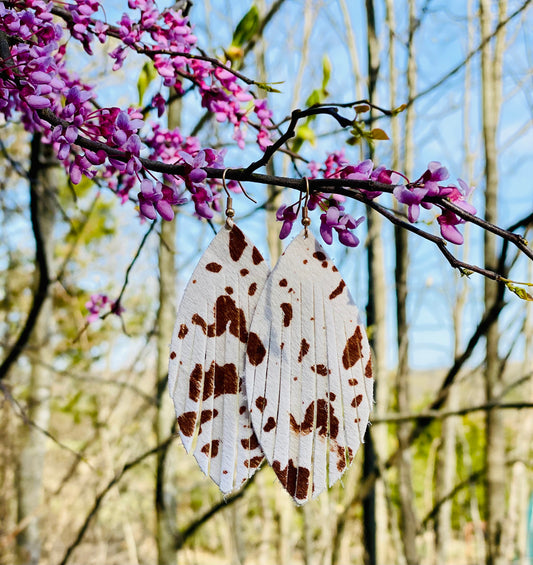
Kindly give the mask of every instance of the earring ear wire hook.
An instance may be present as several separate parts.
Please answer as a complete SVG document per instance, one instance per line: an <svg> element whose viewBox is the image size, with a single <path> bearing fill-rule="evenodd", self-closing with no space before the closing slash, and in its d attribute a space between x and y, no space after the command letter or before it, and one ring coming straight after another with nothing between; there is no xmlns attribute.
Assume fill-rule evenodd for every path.
<svg viewBox="0 0 533 565"><path fill-rule="evenodd" d="M231 219L234 217L235 213L232 202L232 198L227 187L226 182L226 172L231 169L226 168L223 172L222 177L222 184L227 196L227 203L225 213L227 219L226 222L226 227L232 227L233 223ZM237 180L238 184L246 198L247 198L254 203L257 204L256 200L248 194L241 182Z"/></svg>
<svg viewBox="0 0 533 565"><path fill-rule="evenodd" d="M309 179L305 176L304 178L306 186L306 191L303 208L302 209L302 217L301 222L304 227L304 237L307 238L308 236L308 228L311 223L311 220L308 215L308 204L310 193Z"/></svg>
<svg viewBox="0 0 533 565"><path fill-rule="evenodd" d="M226 206L225 213L226 217L226 221L225 225L227 229L231 229L234 226L232 218L233 218L235 214L235 210L233 209L232 198L227 187L225 177L226 173L228 169L224 169L222 177L222 184L227 196Z"/></svg>

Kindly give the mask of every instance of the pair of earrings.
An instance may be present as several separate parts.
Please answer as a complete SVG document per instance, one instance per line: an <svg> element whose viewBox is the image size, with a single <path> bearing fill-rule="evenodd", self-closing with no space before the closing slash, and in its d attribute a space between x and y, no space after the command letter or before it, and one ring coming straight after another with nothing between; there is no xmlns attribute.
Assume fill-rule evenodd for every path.
<svg viewBox="0 0 533 565"><path fill-rule="evenodd" d="M307 194L302 217L303 230L289 245L271 272L260 252L231 220L234 214L223 174L223 184L227 194L226 221L199 261L187 286L179 308L171 345L169 369L169 390L175 406L181 439L186 450L193 453L202 471L210 476L224 494L237 489L252 476L266 457L284 487L300 506L338 480L348 467L364 437L373 400L373 381L369 345L357 309L341 276L323 249L308 230L307 204L309 186L306 178Z"/></svg>

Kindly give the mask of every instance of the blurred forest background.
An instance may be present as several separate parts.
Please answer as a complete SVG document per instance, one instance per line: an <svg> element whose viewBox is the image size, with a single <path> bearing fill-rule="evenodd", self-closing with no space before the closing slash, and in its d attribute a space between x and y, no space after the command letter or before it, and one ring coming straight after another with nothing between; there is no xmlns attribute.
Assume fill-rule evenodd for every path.
<svg viewBox="0 0 533 565"><path fill-rule="evenodd" d="M26 563L141 564L273 564L422 563L426 564L533 563L533 310L531 304L479 276L461 277L430 244L391 226L353 202L353 215L367 213L369 219L359 230L363 244L353 251L334 247L331 252L367 321L373 348L378 394L367 441L341 484L302 508L297 508L265 465L239 494L224 499L179 443L166 387L168 348L178 299L198 258L212 237L212 228L195 220L189 207L180 208L174 223L141 224L131 204L120 205L115 197L86 179L73 189L45 146L14 123L0 125L0 350L5 358L26 320L39 276L30 221L28 178L33 178L51 272L46 303L23 355L0 384L0 564ZM323 161L328 152L343 149L351 163L373 154L373 160L417 178L431 160L440 160L452 174L477 187L473 201L481 216L531 237L533 198L531 171L533 164L533 15L529 1L453 0L256 0L257 20L250 33L235 37L236 25L252 6L249 1L209 0L195 3L189 11L202 47L210 54L230 53L246 75L275 85L281 92L267 95L276 120L315 102L350 102L365 98L387 109L409 104L396 118L378 120L391 139L372 148L347 145L347 134L318 119L302 125L290 148L310 160ZM107 45L91 60L73 46L71 65L97 85L103 101L111 105L142 105L161 87L139 57L129 57L122 72L112 74ZM240 225L274 265L282 248L274 210L295 197L252 186L258 208L241 198L235 202ZM228 131L202 110L193 94L172 106L168 122L212 146L228 147L228 166L245 166L258 157L258 149L237 150ZM533 281L533 265L479 230L466 226L464 248L455 250L463 260L492 267L516 280ZM108 317L87 326L85 303L91 294L103 292L116 300L125 283L122 318ZM279 154L268 172L296 175L290 158ZM116 21L128 3L104 3L107 20Z"/></svg>

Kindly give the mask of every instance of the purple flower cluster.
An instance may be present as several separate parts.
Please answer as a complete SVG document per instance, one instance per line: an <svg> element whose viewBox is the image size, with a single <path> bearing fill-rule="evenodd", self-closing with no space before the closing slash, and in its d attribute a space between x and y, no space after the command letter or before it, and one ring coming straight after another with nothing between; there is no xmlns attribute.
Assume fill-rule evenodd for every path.
<svg viewBox="0 0 533 565"><path fill-rule="evenodd" d="M312 193L309 198L308 209L311 211L318 207L322 210L320 230L322 238L326 244L330 245L333 240L333 230L337 233L340 243L349 247L356 247L360 242L359 238L351 231L357 228L363 221L363 217L356 219L346 212L342 204L346 198L341 195L326 195L322 193ZM355 165L351 165L346 159L343 150L328 154L324 164L320 165L313 161L309 163L310 178L336 178L356 180L372 180L386 184L392 184L391 171L382 166L374 168L372 160L365 160ZM282 205L278 210L276 216L278 221L284 221L279 238L284 239L290 234L292 227L298 216L298 204L290 206ZM368 198L373 199L379 196L382 192L360 189Z"/></svg>
<svg viewBox="0 0 533 565"><path fill-rule="evenodd" d="M219 210L217 184L213 181L207 181L205 167L223 168L225 151L216 151L212 149L201 149L199 142L195 137L184 138L179 129L168 130L156 125L151 136L144 140L151 153L149 157L167 163L180 164L184 165L185 170L182 175L162 175L162 182L144 179L141 184L141 191L138 196L140 205L141 216L151 219L155 219L157 211L164 220L170 220L175 216L171 206L182 205L188 201L185 195L185 189L191 194L196 213L199 217L209 219L213 218L213 210Z"/></svg>
<svg viewBox="0 0 533 565"><path fill-rule="evenodd" d="M431 209L436 202L435 200L428 200L428 198L446 198L468 213L476 214L476 208L467 201L473 191L462 179L458 179L459 188L455 186L441 185L441 183L449 178L448 170L438 162L430 162L427 169L417 181L397 186L393 192L394 197L401 203L406 204L408 220L413 223L418 220L421 206L426 209ZM448 241L459 245L463 243L463 237L456 226L465 222L450 210L445 210L437 218L442 237Z"/></svg>
<svg viewBox="0 0 533 565"><path fill-rule="evenodd" d="M89 300L84 304L89 313L86 319L88 323L91 323L98 320L101 316L104 310L109 309L108 312L113 313L119 316L124 312L124 308L117 302L110 299L107 295L99 293L91 295Z"/></svg>
<svg viewBox="0 0 533 565"><path fill-rule="evenodd" d="M128 50L144 51L152 56L155 67L167 85L181 90L183 80L190 80L198 89L205 107L214 113L218 121L227 121L234 125L234 136L240 147L244 146L243 128L248 122L248 113L253 112L258 120L258 144L264 150L270 143L271 114L265 100L254 100L246 85L242 86L232 73L208 61L186 57L196 45L196 39L187 18L180 12L170 9L160 12L153 0L128 0L129 9L138 11L138 16L124 14L117 25L113 27L93 18L101 5L95 0L79 0L62 5L70 14L61 27L52 16L53 3L40 0L27 0L11 2L8 7L0 1L0 30L18 39L10 47L11 57L0 63L0 112L7 119L18 113L28 131L42 131L46 140L53 144L58 157L64 164L74 184L80 183L82 176L92 178L98 173L125 203L133 187L139 186L139 206L143 217L154 219L157 213L166 220L173 217L172 207L186 201L182 190L189 190L198 217L209 218L219 209L218 184L206 180L205 167L222 167L224 153L207 148L202 149L196 140L172 140L173 145L155 142L163 131L155 125L152 136L141 141L140 130L144 124L144 116L137 109L97 108L92 88L81 82L77 76L67 70L64 61L66 46L63 35L65 27L74 39L80 41L87 53L92 54L91 43L95 35L102 44L110 34L121 39L121 44L110 54L115 60L114 69L120 68ZM142 150L150 150L150 158L165 162L183 164L186 170L181 177L154 179L143 167L140 158ZM104 150L94 151L83 149L76 144L79 134L123 152L124 157L109 156ZM53 127L39 117L38 110L51 109L64 123ZM159 93L151 102L161 116L164 111L166 101Z"/></svg>

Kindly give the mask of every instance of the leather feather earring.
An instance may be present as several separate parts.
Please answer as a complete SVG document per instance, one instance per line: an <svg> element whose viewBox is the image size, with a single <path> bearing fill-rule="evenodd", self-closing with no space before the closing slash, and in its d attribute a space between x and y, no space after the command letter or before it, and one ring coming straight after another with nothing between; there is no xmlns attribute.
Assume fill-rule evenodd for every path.
<svg viewBox="0 0 533 565"><path fill-rule="evenodd" d="M245 350L250 337L249 326L252 314L269 272L268 266L259 251L233 222L232 200L226 186L224 170L223 185L227 195L226 221L201 258L186 288L178 311L170 349L169 376L169 392L174 402L181 439L186 450L193 453L202 471L211 477L223 493L228 493L238 488L255 473L264 457L250 422L243 372Z"/></svg>
<svg viewBox="0 0 533 565"><path fill-rule="evenodd" d="M309 184L306 178L307 193L302 214L303 230L289 245L270 274L261 294L251 323L250 332L254 339L248 339L245 372L247 391L252 424L264 454L284 487L298 504L302 504L336 482L349 466L364 436L373 402L373 380L369 344L356 307L344 281L324 250L308 230L307 202L309 195Z"/></svg>

